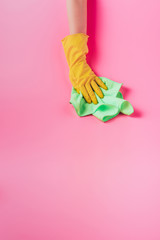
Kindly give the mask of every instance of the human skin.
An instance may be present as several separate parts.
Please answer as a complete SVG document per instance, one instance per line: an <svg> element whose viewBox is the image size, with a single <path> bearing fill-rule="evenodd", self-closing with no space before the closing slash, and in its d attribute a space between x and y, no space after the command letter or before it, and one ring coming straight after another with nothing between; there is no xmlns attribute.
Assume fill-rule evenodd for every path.
<svg viewBox="0 0 160 240"><path fill-rule="evenodd" d="M69 25L70 35L78 33L83 33L87 34L87 0L66 0L67 2L67 10ZM94 102L92 103L97 104L98 102L95 94L94 91L99 95L99 97L103 98L103 94L99 86L103 87L104 89L108 89L107 88L103 82L99 79L95 79L96 75L95 74L86 61L85 68L84 66L80 68L86 70L84 71L88 71L88 76L86 76L86 78L92 75L93 77L94 75L94 79L90 82L84 86L83 85L83 89L81 89L82 94L85 98L88 103ZM75 71L75 77L79 77Z"/></svg>
<svg viewBox="0 0 160 240"><path fill-rule="evenodd" d="M68 20L69 24L70 34L81 33L87 33L87 0L67 0L67 10Z"/></svg>

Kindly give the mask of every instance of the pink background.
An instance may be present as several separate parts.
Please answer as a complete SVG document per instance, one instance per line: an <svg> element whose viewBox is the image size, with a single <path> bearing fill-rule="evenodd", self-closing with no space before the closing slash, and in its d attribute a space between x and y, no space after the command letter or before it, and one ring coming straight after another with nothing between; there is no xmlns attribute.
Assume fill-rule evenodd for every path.
<svg viewBox="0 0 160 240"><path fill-rule="evenodd" d="M69 34L69 30L65 0L61 1L45 0L0 0L0 7L0 240L99 240L160 240L160 234L160 109L159 104L160 72L159 68L160 64L160 0L154 0L98 0L88 0L88 23L89 47L88 62L98 76L103 76L115 81L124 83L121 89L125 99L132 103L135 113L131 116L120 115L104 124L93 116L78 117L73 107L69 102L71 90L71 85L68 75L69 71L60 39Z"/></svg>

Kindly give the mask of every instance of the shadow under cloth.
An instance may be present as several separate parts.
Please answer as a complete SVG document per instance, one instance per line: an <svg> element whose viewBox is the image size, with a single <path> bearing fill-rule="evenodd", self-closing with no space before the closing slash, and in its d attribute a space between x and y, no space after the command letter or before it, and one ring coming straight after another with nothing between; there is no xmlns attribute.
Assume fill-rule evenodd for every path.
<svg viewBox="0 0 160 240"><path fill-rule="evenodd" d="M73 106L76 112L79 116L93 115L100 120L104 122L105 122L117 116L120 112L126 115L131 115L134 111L133 107L129 101L123 99L123 94L119 91L123 83L120 83L116 82L104 77L99 77L106 85L108 89L106 90L100 87L104 95L105 96L101 99L95 92L98 102L96 105L92 103L87 103L84 98L81 91L79 95L76 90L72 87L71 96L69 103L71 103Z"/></svg>

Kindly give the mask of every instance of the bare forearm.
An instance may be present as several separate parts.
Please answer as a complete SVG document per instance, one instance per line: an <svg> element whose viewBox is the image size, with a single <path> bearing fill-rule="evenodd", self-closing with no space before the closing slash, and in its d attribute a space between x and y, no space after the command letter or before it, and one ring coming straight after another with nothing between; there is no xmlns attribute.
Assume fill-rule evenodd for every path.
<svg viewBox="0 0 160 240"><path fill-rule="evenodd" d="M68 20L69 24L70 34L81 33L87 33L87 0L67 0L67 8Z"/></svg>

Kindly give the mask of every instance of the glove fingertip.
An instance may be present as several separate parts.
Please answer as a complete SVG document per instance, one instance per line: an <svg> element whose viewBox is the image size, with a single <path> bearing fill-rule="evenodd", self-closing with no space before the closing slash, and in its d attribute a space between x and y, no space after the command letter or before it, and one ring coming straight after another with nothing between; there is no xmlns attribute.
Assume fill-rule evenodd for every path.
<svg viewBox="0 0 160 240"><path fill-rule="evenodd" d="M86 98L85 99L88 104L91 104L92 101L90 100L92 99Z"/></svg>
<svg viewBox="0 0 160 240"><path fill-rule="evenodd" d="M106 90L108 89L106 85L105 84L103 88Z"/></svg>
<svg viewBox="0 0 160 240"><path fill-rule="evenodd" d="M101 94L100 92L99 97L102 98L104 97L103 93Z"/></svg>
<svg viewBox="0 0 160 240"><path fill-rule="evenodd" d="M96 101L92 102L96 105L97 105L98 101Z"/></svg>

